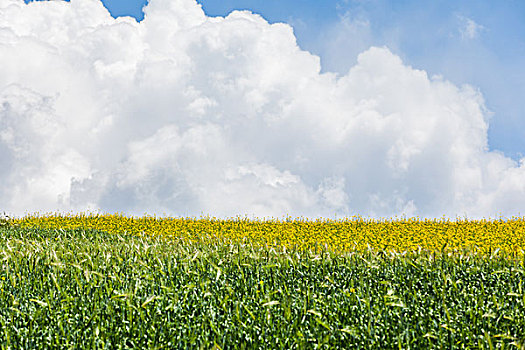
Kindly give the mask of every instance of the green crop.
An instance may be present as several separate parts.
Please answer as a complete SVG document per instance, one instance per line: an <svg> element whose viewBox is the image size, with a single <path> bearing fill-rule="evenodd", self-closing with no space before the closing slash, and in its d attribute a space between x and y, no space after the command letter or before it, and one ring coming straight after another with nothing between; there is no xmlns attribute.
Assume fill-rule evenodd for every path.
<svg viewBox="0 0 525 350"><path fill-rule="evenodd" d="M430 252L398 254L386 251L337 253L327 250L297 250L252 244L249 240L234 242L210 241L206 243L185 240L78 229L38 229L1 225L0 231L0 345L2 349L81 348L109 349L154 348L176 349L199 348L208 349L253 348L286 349L350 348L373 349L523 348L525 332L524 259L492 254Z"/></svg>

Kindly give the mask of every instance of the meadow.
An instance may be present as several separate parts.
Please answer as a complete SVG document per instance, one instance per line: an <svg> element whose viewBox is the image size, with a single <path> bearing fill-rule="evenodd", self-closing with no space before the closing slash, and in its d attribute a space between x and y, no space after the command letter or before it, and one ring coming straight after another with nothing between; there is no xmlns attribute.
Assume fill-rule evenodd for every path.
<svg viewBox="0 0 525 350"><path fill-rule="evenodd" d="M327 349L340 348L381 349L521 349L525 347L525 298L523 282L525 271L525 219L491 220L403 219L371 220L358 217L340 220L277 219L261 220L242 218L227 220L212 218L190 219L81 214L34 216L0 220L0 345L2 349L91 348L100 349L163 348L167 349L210 348Z"/></svg>

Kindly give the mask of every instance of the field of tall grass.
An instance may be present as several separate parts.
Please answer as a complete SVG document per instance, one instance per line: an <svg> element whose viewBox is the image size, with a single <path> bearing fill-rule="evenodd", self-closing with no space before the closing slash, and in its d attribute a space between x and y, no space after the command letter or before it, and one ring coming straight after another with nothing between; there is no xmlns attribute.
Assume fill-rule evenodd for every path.
<svg viewBox="0 0 525 350"><path fill-rule="evenodd" d="M145 217L133 218L120 215L49 215L0 220L0 345L2 349L75 348L116 349L147 348L185 349L190 348L220 349L239 348L315 349L348 348L375 349L472 349L523 349L525 345L525 298L523 282L525 275L525 220L519 217L506 220L434 220L416 219L370 220L359 218L311 221L306 219L254 220L243 218L223 220L213 218L187 219Z"/></svg>

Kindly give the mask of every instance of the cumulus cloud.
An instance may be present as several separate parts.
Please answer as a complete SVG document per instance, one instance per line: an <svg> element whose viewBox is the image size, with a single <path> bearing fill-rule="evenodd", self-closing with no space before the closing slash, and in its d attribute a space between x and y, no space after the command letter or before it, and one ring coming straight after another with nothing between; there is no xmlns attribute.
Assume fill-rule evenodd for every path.
<svg viewBox="0 0 525 350"><path fill-rule="evenodd" d="M25 4L22 0L0 0L0 208L17 216L29 212L98 210L131 214L155 213L181 216L207 214L223 217L248 214L260 217L294 215L334 217L358 214L371 216L416 215L432 217L444 215L492 216L520 214L525 207L525 159L518 163L487 148L488 114L481 93L469 86L458 86L408 66L386 48L371 47L359 55L357 62L344 76L321 72L320 58L298 48L291 26L282 23L270 24L257 14L239 10L224 17L207 17L195 0L151 0L140 23L130 18L113 19L98 0L49 1Z"/></svg>

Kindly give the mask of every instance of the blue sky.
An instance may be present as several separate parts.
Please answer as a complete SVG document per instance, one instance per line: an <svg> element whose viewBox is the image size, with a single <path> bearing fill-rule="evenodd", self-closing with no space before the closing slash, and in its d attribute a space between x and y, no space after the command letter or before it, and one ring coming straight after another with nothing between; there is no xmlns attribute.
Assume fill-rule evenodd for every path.
<svg viewBox="0 0 525 350"><path fill-rule="evenodd" d="M395 1L379 0L344 0L340 1L296 0L291 1L273 0L201 0L202 7L209 16L223 16L237 9L247 9L260 14L270 22L286 22L293 25L300 47L320 56L324 70L344 73L356 62L356 55L372 45L381 46L386 45L409 65L427 71L429 75L438 74L458 85L467 83L479 88L485 98L488 109L493 113L489 131L489 147L498 150L515 159L525 154L525 71L525 2L517 0L494 1L464 0L430 1L408 0ZM143 0L103 0L104 4L114 16L132 16L140 20L143 16L142 7L147 3Z"/></svg>

